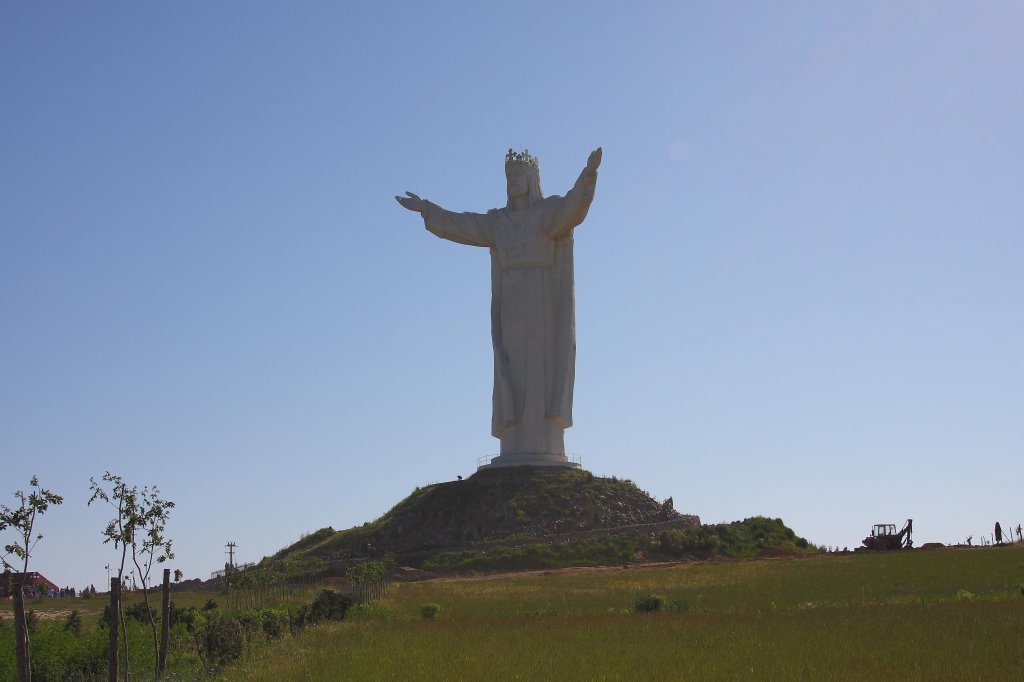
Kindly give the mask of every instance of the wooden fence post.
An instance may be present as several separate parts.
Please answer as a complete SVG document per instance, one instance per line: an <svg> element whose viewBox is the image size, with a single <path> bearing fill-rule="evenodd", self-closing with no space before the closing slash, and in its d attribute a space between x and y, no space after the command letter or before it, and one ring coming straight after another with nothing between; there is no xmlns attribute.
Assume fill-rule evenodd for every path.
<svg viewBox="0 0 1024 682"><path fill-rule="evenodd" d="M15 641L17 665L17 678L19 682L31 682L31 671L29 641L24 605L24 596L23 592L24 582L27 578L27 574L23 573L22 578L23 582L14 586L13 595L14 599Z"/></svg>
<svg viewBox="0 0 1024 682"><path fill-rule="evenodd" d="M109 629L108 662L108 682L119 682L119 650L121 586L120 577L115 577L110 580Z"/></svg>
<svg viewBox="0 0 1024 682"><path fill-rule="evenodd" d="M158 664L158 676L162 677L166 671L169 637L170 618L169 607L170 598L169 597L170 569L164 568L163 573L162 598L161 627L161 631Z"/></svg>

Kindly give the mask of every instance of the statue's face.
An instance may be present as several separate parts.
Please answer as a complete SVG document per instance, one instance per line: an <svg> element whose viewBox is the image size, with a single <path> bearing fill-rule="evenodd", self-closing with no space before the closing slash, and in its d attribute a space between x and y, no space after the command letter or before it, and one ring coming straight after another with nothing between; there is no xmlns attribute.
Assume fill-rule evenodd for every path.
<svg viewBox="0 0 1024 682"><path fill-rule="evenodd" d="M525 170L513 166L506 169L507 185L507 193L509 198L515 198L523 196L527 194L529 190L529 184L527 175Z"/></svg>

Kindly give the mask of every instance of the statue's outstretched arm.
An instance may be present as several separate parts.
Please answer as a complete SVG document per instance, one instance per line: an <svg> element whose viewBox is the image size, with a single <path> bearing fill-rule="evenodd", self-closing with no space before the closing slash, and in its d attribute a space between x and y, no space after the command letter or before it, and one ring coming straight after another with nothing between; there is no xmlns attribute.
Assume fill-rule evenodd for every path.
<svg viewBox="0 0 1024 682"><path fill-rule="evenodd" d="M494 237L494 224L496 219L493 215L468 212L459 213L446 210L432 202L421 200L417 197L421 204L420 210L426 229L441 238L458 243L474 246L491 247L495 246ZM400 198L399 203L409 208Z"/></svg>
<svg viewBox="0 0 1024 682"><path fill-rule="evenodd" d="M547 234L553 238L560 237L571 229L581 224L586 217L590 204L593 199L597 180L597 170L601 163L603 152L602 148L598 147L589 155L586 166L581 173L573 187L562 200L555 218L547 230Z"/></svg>
<svg viewBox="0 0 1024 682"><path fill-rule="evenodd" d="M439 237L460 243L475 246L493 246L493 231L491 218L487 215L472 213L457 213L448 211L433 203L423 199L414 193L406 191L406 197L395 196L396 201L406 209L420 213L428 230Z"/></svg>
<svg viewBox="0 0 1024 682"><path fill-rule="evenodd" d="M406 191L406 197L395 196L396 201L406 209L420 213L427 229L439 237L460 243L475 246L493 246L493 234L490 217L481 214L469 213L454 213L423 199L414 193Z"/></svg>

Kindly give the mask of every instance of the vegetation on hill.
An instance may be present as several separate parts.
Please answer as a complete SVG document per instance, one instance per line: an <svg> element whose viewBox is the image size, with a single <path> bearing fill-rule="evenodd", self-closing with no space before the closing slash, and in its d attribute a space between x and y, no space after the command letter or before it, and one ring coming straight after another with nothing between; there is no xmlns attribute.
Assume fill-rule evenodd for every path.
<svg viewBox="0 0 1024 682"><path fill-rule="evenodd" d="M377 520L339 532L327 527L305 537L264 561L264 565L272 565L292 557L313 556L329 561L349 560L390 553L401 563L416 566L427 565L438 552L483 549L489 546L534 542L567 536L576 537L605 530L668 522L684 527L700 523L698 517L681 515L668 503L658 502L630 480L599 477L580 469L526 468L481 471L468 479L420 487ZM588 549L561 552L564 557L593 555ZM614 551L614 561L622 561L621 551Z"/></svg>
<svg viewBox="0 0 1024 682"><path fill-rule="evenodd" d="M712 558L719 555L735 558L758 556L764 554L795 554L817 549L784 524L782 519L757 516L729 523L701 525L682 530L668 530L661 533L658 539L658 549L666 556L680 558Z"/></svg>
<svg viewBox="0 0 1024 682"><path fill-rule="evenodd" d="M532 542L438 553L425 562L424 567L430 570L478 571L489 570L513 570L527 568L557 568L571 566L619 565L633 562L683 559L736 558L805 554L818 550L777 518L754 517L731 523L672 528L653 533L638 529L610 530L601 538L572 538L544 543Z"/></svg>
<svg viewBox="0 0 1024 682"><path fill-rule="evenodd" d="M701 525L698 517L678 513L670 500L660 503L629 480L599 477L582 470L551 468L485 470L468 479L419 488L377 520L341 532L324 527L261 562L260 570L273 570L287 563L310 558L323 559L325 572L343 573L346 566L365 557L391 555L401 564L445 572L504 570L574 566L619 565L636 561L717 557L749 557L767 553L782 554L802 553L816 549L778 519L755 517L728 524Z"/></svg>

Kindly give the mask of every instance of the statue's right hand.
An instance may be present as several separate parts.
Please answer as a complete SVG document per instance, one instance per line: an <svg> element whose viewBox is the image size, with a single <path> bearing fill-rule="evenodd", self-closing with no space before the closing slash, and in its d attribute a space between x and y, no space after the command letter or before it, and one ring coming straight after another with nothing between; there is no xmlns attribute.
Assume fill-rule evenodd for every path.
<svg viewBox="0 0 1024 682"><path fill-rule="evenodd" d="M425 207L425 202L416 194L407 191L406 193L407 197L395 196L398 203L408 210L422 213Z"/></svg>

